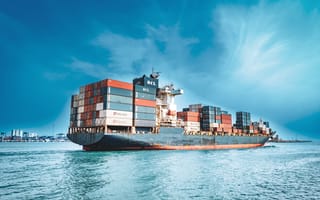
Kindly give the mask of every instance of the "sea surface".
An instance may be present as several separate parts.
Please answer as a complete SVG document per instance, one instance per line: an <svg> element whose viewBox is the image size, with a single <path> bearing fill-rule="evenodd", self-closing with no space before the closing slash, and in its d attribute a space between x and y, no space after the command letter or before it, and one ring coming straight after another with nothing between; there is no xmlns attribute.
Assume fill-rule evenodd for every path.
<svg viewBox="0 0 320 200"><path fill-rule="evenodd" d="M291 144L269 143L265 147L254 149L234 150L198 151L132 151L110 152L83 152L80 146L67 142L61 143L0 143L0 199L120 199L233 199L320 199L320 143L295 143Z"/></svg>

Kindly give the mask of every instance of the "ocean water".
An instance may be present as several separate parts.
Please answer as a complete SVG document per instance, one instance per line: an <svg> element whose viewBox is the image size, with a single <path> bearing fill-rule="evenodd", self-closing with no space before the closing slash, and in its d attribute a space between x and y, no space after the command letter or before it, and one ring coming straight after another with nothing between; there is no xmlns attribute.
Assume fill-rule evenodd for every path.
<svg viewBox="0 0 320 200"><path fill-rule="evenodd" d="M255 149L206 151L132 151L110 152L83 152L80 146L67 142L65 143L0 143L0 199L135 199L269 199L320 199L320 143L305 143L283 144L271 143L264 147Z"/></svg>

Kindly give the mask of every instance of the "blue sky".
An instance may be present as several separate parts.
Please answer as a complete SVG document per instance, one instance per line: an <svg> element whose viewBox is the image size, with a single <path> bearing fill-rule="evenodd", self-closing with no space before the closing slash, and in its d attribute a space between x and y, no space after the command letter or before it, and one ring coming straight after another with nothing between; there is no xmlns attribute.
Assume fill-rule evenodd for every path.
<svg viewBox="0 0 320 200"><path fill-rule="evenodd" d="M78 1L32 0L28 1L2 0L0 4L0 32L1 100L0 130L7 131L16 128L48 134L55 132L65 132L68 125L70 96L78 90L79 86L106 78L111 78L128 81L143 74L149 74L152 67L161 72L160 84L172 83L185 90L185 94L177 99L180 108L192 103L200 103L220 106L232 112L241 110L250 111L257 119L261 117L272 122L280 135L291 137L303 135L310 137L320 137L319 127L320 121L320 24L319 1L159 1Z"/></svg>

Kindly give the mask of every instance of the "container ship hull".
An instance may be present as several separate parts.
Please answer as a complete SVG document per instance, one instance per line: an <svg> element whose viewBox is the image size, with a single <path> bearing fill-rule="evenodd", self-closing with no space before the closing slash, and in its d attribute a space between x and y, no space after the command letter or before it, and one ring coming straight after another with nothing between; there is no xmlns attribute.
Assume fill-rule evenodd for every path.
<svg viewBox="0 0 320 200"><path fill-rule="evenodd" d="M188 135L181 133L182 129L175 128L162 129L161 133L155 134L152 133L140 134L110 133L97 133L67 134L70 140L78 144L83 145L83 149L87 151L101 151L124 150L204 150L227 149L237 148L235 149L261 147L268 141L269 137L264 135L247 136L231 135Z"/></svg>

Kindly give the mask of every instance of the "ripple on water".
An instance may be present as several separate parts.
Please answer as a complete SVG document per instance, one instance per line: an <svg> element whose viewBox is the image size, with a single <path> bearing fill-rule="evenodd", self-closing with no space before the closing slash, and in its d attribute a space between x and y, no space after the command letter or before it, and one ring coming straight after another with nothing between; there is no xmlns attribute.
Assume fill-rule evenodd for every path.
<svg viewBox="0 0 320 200"><path fill-rule="evenodd" d="M241 150L203 151L134 151L112 152L82 152L78 146L68 146L68 144L36 144L35 148L31 144L25 145L21 143L18 147L13 144L0 145L0 172L1 176L0 187L0 193L1 199L145 199L320 199L319 185L320 181L320 149L318 144L276 144L271 147Z"/></svg>

